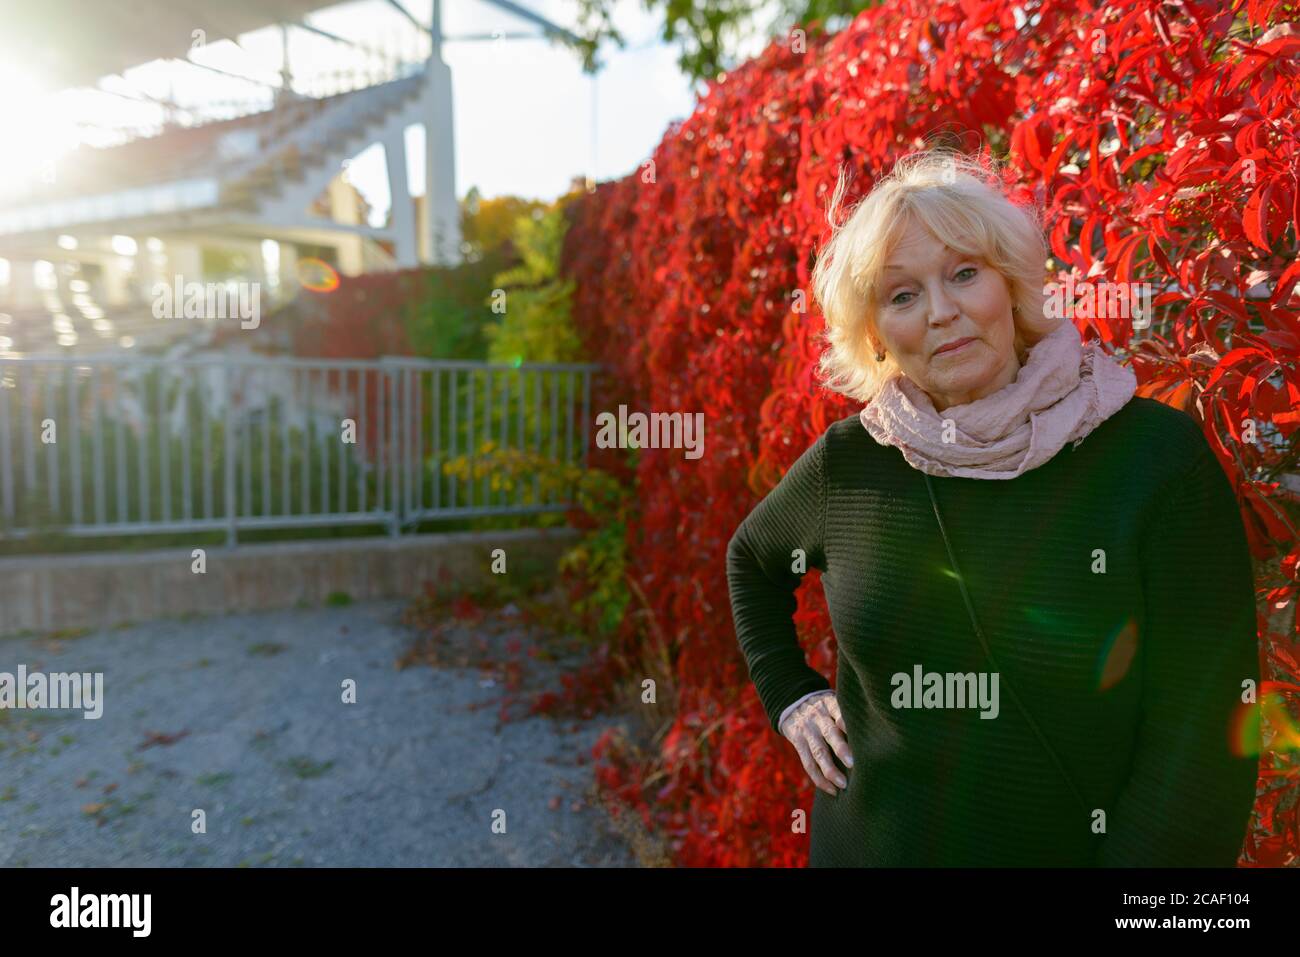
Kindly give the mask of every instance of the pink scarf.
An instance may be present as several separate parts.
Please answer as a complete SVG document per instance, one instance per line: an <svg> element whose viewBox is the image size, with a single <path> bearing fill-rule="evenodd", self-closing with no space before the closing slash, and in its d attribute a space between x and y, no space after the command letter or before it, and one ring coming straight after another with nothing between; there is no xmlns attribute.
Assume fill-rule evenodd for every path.
<svg viewBox="0 0 1300 957"><path fill-rule="evenodd" d="M1011 479L1050 460L1068 441L1077 446L1096 426L1124 406L1136 392L1135 373L1103 351L1096 341L1083 345L1074 324L1066 320L1032 347L1014 382L985 397L937 412L929 396L902 373L893 375L859 415L864 427L880 444L898 446L908 464L931 475L991 479ZM943 442L945 419L952 420L952 442Z"/></svg>

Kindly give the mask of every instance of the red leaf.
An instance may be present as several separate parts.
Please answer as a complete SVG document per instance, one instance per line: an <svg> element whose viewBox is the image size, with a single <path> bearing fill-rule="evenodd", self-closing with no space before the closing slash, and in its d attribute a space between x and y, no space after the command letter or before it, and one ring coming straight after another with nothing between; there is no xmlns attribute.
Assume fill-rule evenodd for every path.
<svg viewBox="0 0 1300 957"><path fill-rule="evenodd" d="M1269 194L1272 190L1272 180L1259 185L1248 199L1243 212L1242 220L1245 233L1254 245L1265 252L1270 248L1267 235L1266 218Z"/></svg>

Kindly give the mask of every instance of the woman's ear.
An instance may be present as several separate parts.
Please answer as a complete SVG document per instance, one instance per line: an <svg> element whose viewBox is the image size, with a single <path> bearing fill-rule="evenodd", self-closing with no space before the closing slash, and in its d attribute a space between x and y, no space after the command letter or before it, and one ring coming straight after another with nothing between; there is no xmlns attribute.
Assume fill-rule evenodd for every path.
<svg viewBox="0 0 1300 957"><path fill-rule="evenodd" d="M883 351L882 344L878 337L869 330L865 330L865 336L869 351L874 354L879 354Z"/></svg>

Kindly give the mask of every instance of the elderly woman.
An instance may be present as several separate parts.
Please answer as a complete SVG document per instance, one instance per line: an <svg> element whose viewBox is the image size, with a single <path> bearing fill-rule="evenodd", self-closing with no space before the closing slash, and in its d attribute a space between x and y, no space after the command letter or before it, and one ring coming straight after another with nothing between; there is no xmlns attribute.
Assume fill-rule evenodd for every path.
<svg viewBox="0 0 1300 957"><path fill-rule="evenodd" d="M867 404L863 411L830 424L740 525L727 547L727 569L736 634L772 728L788 739L817 789L809 822L812 866L1233 866L1254 804L1258 757L1245 718L1259 679L1252 566L1238 504L1200 426L1184 412L1135 394L1135 377L1047 305L1043 280L1047 252L1036 216L1007 197L990 165L959 154L930 151L906 156L838 228L834 217L847 185L842 174L831 203L832 237L814 266L814 291L827 322L821 377L828 387ZM838 648L836 688L807 664L793 627L794 592L808 568L819 568Z"/></svg>

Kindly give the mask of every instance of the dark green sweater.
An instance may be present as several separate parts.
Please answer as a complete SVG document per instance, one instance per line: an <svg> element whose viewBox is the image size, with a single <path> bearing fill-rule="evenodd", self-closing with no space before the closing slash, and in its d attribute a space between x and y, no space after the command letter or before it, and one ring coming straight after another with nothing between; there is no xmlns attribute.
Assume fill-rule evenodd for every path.
<svg viewBox="0 0 1300 957"><path fill-rule="evenodd" d="M910 467L896 448L877 444L854 414L831 425L744 520L728 545L727 568L734 624L749 672L774 731L785 706L830 682L807 664L794 627L797 548L820 573L838 649L836 692L856 765L843 771L850 784L833 797L816 788L810 820L811 866L1232 866L1240 850L1254 800L1259 747L1229 743L1241 715L1243 682L1259 680L1252 566L1238 505L1201 429L1188 414L1137 396L1082 441L1011 481L931 476L945 526L977 616L1000 668L1086 800L1105 817L1084 810L1001 682L997 717L982 719L979 707L903 707L900 675L990 673L962 599L920 470Z"/></svg>

